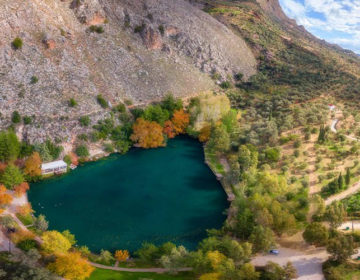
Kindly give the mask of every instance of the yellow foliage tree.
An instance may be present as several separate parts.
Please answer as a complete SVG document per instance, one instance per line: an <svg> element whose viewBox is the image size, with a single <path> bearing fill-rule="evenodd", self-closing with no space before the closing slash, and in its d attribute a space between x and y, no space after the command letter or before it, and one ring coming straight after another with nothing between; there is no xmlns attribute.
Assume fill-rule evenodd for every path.
<svg viewBox="0 0 360 280"><path fill-rule="evenodd" d="M226 258L226 256L221 253L220 252L216 250L217 251L210 251L207 253L207 257L209 260L213 269L216 270L217 270L219 266Z"/></svg>
<svg viewBox="0 0 360 280"><path fill-rule="evenodd" d="M120 262L126 261L129 257L130 256L128 251L126 250L118 250L115 252L115 256L116 260L118 260Z"/></svg>
<svg viewBox="0 0 360 280"><path fill-rule="evenodd" d="M25 216L29 214L34 212L32 208L30 203L26 203L28 204L18 206L16 209L16 212L23 216Z"/></svg>
<svg viewBox="0 0 360 280"><path fill-rule="evenodd" d="M164 142L163 129L159 124L153 121L147 121L142 118L138 118L134 124L133 127L133 133L130 137L132 141L136 142L140 147L145 148L155 148L160 146L164 146Z"/></svg>
<svg viewBox="0 0 360 280"><path fill-rule="evenodd" d="M66 254L60 255L57 257L55 262L49 265L49 269L59 275L67 279L74 280L82 280L88 278L94 270L94 267L91 266L87 260L87 259L83 258L79 252L71 252Z"/></svg>
<svg viewBox="0 0 360 280"><path fill-rule="evenodd" d="M25 166L24 170L25 174L26 174L33 177L36 176L40 176L41 174L41 165L42 163L41 158L38 152L34 152L25 162Z"/></svg>
<svg viewBox="0 0 360 280"><path fill-rule="evenodd" d="M65 253L71 248L71 244L67 238L65 237L60 233L56 231L46 231L42 236L43 241L42 246L43 250L48 253L52 253L57 254Z"/></svg>
<svg viewBox="0 0 360 280"><path fill-rule="evenodd" d="M216 272L212 273L207 273L200 276L199 280L219 280L221 275L220 273Z"/></svg>

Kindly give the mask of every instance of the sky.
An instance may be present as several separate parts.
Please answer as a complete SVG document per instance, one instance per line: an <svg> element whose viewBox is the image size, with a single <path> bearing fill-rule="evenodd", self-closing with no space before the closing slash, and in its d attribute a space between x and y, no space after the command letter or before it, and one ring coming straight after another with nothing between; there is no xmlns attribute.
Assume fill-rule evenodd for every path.
<svg viewBox="0 0 360 280"><path fill-rule="evenodd" d="M280 3L285 13L291 18L295 19L299 25L303 25L307 30L316 36L329 42L334 43L360 54L360 0L280 0Z"/></svg>

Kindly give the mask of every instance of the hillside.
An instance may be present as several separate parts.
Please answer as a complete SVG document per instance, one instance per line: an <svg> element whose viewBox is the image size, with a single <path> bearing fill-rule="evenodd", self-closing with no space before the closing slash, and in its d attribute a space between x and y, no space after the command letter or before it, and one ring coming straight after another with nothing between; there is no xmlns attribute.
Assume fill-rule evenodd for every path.
<svg viewBox="0 0 360 280"><path fill-rule="evenodd" d="M208 90L218 89L217 84L228 80L242 90L232 92L234 104L246 94L254 90L261 93L259 99L248 101L254 107L261 106L275 94L280 95L290 103L308 100L324 94L334 93L347 100L357 96L356 86L360 65L359 59L353 54L316 38L285 16L277 0L221 1L177 1L156 0L130 1L124 0L113 2L99 0L47 1L34 0L29 2L0 0L0 21L4 27L0 32L0 57L1 71L0 80L1 116L0 125L3 129L11 124L11 115L16 109L23 116L32 117L32 124L17 127L18 134L32 142L44 140L48 137L69 143L78 133L87 132L77 124L80 116L89 115L93 123L109 114L99 106L95 97L100 94L113 106L122 102L139 105L158 100L170 92L179 97L192 96ZM23 47L17 50L11 45L16 36L22 39ZM68 106L70 99L74 99L78 105L73 108Z"/></svg>

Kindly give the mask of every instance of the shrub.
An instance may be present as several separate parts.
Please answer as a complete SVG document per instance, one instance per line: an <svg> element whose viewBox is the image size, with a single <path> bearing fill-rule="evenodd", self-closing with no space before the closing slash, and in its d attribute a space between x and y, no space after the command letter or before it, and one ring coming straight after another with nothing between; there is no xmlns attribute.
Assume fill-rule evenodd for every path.
<svg viewBox="0 0 360 280"><path fill-rule="evenodd" d="M73 107L77 106L77 103L75 99L74 98L70 98L69 102L68 103L69 107Z"/></svg>
<svg viewBox="0 0 360 280"><path fill-rule="evenodd" d="M144 23L141 25L139 25L134 28L134 33L139 33L143 32L144 28L145 30L146 24Z"/></svg>
<svg viewBox="0 0 360 280"><path fill-rule="evenodd" d="M294 148L297 148L295 149L300 148L301 144L301 142L298 138L297 140L295 140L294 144Z"/></svg>
<svg viewBox="0 0 360 280"><path fill-rule="evenodd" d="M108 104L104 97L100 94L98 95L97 96L97 101L100 106L105 109L106 108L108 108Z"/></svg>
<svg viewBox="0 0 360 280"><path fill-rule="evenodd" d="M220 86L220 87L224 89L228 89L232 86L231 85L230 81L225 81L221 83Z"/></svg>
<svg viewBox="0 0 360 280"><path fill-rule="evenodd" d="M280 153L279 149L275 148L269 148L265 150L265 157L268 161L273 162L278 162L280 158Z"/></svg>
<svg viewBox="0 0 360 280"><path fill-rule="evenodd" d="M86 127L90 125L91 121L89 117L90 116L83 116L81 117L80 117L79 121L81 126Z"/></svg>
<svg viewBox="0 0 360 280"><path fill-rule="evenodd" d="M14 39L12 43L13 48L17 50L22 48L23 44L23 42L21 38L18 37Z"/></svg>
<svg viewBox="0 0 360 280"><path fill-rule="evenodd" d="M38 81L39 80L38 77L34 76L32 76L30 82L30 84L36 84Z"/></svg>
<svg viewBox="0 0 360 280"><path fill-rule="evenodd" d="M24 116L23 118L23 122L26 126L27 125L31 124L32 120L32 118L28 116Z"/></svg>
<svg viewBox="0 0 360 280"><path fill-rule="evenodd" d="M90 155L88 149L86 145L81 145L77 147L75 151L76 155L80 157L88 157Z"/></svg>
<svg viewBox="0 0 360 280"><path fill-rule="evenodd" d="M14 124L20 123L21 121L21 117L18 111L14 111L12 114L12 119L11 119Z"/></svg>
<svg viewBox="0 0 360 280"><path fill-rule="evenodd" d="M104 28L101 26L92 25L92 27L91 25L89 29L91 32L95 32L99 34L104 33Z"/></svg>
<svg viewBox="0 0 360 280"><path fill-rule="evenodd" d="M158 29L161 35L164 36L165 32L164 26L163 25L159 25Z"/></svg>
<svg viewBox="0 0 360 280"><path fill-rule="evenodd" d="M20 241L17 245L17 247L24 251L26 251L26 252L32 249L35 249L37 246L37 244L35 240L31 239L27 239Z"/></svg>

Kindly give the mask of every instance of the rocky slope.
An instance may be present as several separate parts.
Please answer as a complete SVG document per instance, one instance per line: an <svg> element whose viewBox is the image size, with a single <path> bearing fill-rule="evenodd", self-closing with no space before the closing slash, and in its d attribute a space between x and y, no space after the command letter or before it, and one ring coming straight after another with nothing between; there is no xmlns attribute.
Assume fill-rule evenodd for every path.
<svg viewBox="0 0 360 280"><path fill-rule="evenodd" d="M107 1L103 0L43 1L0 0L0 22L2 27L0 32L0 108L2 116L0 124L3 128L10 124L10 116L14 110L18 110L21 114L36 117L34 125L26 126L23 132L32 141L45 139L47 136L68 138L76 132L78 116L88 114L96 119L104 114L96 101L96 96L101 93L112 105L127 99L139 104L159 99L170 91L177 96L188 96L214 88L215 84L209 74L217 73L224 78L243 72L245 79L256 73L256 61L250 49L241 37L235 35L230 29L199 9L184 0L167 0ZM23 49L15 50L11 44L15 37L20 37L23 41ZM91 32L89 28L92 24L104 29L104 33ZM77 108L68 108L68 102L71 97L78 102ZM32 77L36 77L38 82L32 82Z"/></svg>

